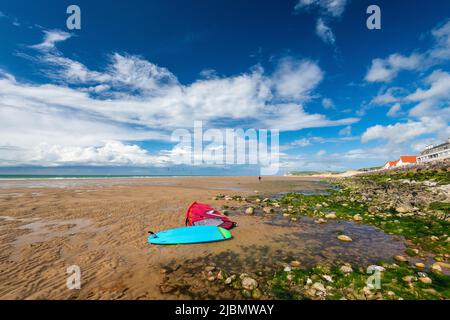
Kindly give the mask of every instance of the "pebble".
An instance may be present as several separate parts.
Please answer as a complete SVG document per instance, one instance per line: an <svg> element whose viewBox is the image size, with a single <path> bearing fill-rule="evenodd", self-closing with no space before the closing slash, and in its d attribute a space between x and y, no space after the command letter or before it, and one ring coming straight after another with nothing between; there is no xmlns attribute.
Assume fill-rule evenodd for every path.
<svg viewBox="0 0 450 320"><path fill-rule="evenodd" d="M442 272L442 270L441 266L437 263L433 263L430 268L432 272Z"/></svg>
<svg viewBox="0 0 450 320"><path fill-rule="evenodd" d="M257 288L253 290L251 296L254 299L260 299L262 295L261 291Z"/></svg>
<svg viewBox="0 0 450 320"><path fill-rule="evenodd" d="M418 279L420 280L418 281L420 281L425 284L430 284L432 283L432 279L428 277L422 277Z"/></svg>
<svg viewBox="0 0 450 320"><path fill-rule="evenodd" d="M423 263L417 262L419 263L415 263L415 266L420 269L421 269L425 268L425 264Z"/></svg>
<svg viewBox="0 0 450 320"><path fill-rule="evenodd" d="M241 281L241 284L243 288L250 291L256 289L258 286L258 284L256 280L252 278L248 277L244 277Z"/></svg>
<svg viewBox="0 0 450 320"><path fill-rule="evenodd" d="M292 270L290 266L286 266L286 268L285 266L283 270L286 272L290 272Z"/></svg>
<svg viewBox="0 0 450 320"><path fill-rule="evenodd" d="M341 241L346 242L351 242L353 241L352 238L348 237L350 236L343 235L339 235L337 238Z"/></svg>
<svg viewBox="0 0 450 320"><path fill-rule="evenodd" d="M353 220L358 222L363 220L364 219L360 216L362 215L357 214L353 216Z"/></svg>
<svg viewBox="0 0 450 320"><path fill-rule="evenodd" d="M245 212L246 214L250 214L250 215L254 214L254 208L252 207L248 207L250 208L247 208Z"/></svg>
<svg viewBox="0 0 450 320"><path fill-rule="evenodd" d="M233 280L234 281L236 279L236 275L233 275L229 277L225 280L225 284L231 284Z"/></svg>
<svg viewBox="0 0 450 320"><path fill-rule="evenodd" d="M290 265L293 267L299 267L301 264L301 262L296 260L294 260L290 262Z"/></svg>
<svg viewBox="0 0 450 320"><path fill-rule="evenodd" d="M314 283L311 287L317 291L324 293L326 292L326 290L323 284L318 282Z"/></svg>
<svg viewBox="0 0 450 320"><path fill-rule="evenodd" d="M208 272L212 271L216 268L213 266L207 266L206 268L205 266L205 271Z"/></svg>
<svg viewBox="0 0 450 320"><path fill-rule="evenodd" d="M333 281L332 277L328 275L324 275L321 277L327 281L332 283Z"/></svg>
<svg viewBox="0 0 450 320"><path fill-rule="evenodd" d="M433 241L438 241L439 239L440 238L436 236L432 236L429 238Z"/></svg>
<svg viewBox="0 0 450 320"><path fill-rule="evenodd" d="M316 220L315 219L315 223L320 224L324 223L327 221L321 218L320 218Z"/></svg>
<svg viewBox="0 0 450 320"><path fill-rule="evenodd" d="M265 207L264 206L263 211L268 214L273 212L273 209L269 207Z"/></svg>
<svg viewBox="0 0 450 320"><path fill-rule="evenodd" d="M325 215L325 218L328 219L336 219L337 217L335 213L329 213Z"/></svg>
<svg viewBox="0 0 450 320"><path fill-rule="evenodd" d="M399 255L398 255L394 257L395 260L401 262L407 262L407 258L403 256Z"/></svg>
<svg viewBox="0 0 450 320"><path fill-rule="evenodd" d="M341 266L340 270L341 272L346 274L348 273L352 273L353 271L353 269L349 266L343 265L345 266Z"/></svg>

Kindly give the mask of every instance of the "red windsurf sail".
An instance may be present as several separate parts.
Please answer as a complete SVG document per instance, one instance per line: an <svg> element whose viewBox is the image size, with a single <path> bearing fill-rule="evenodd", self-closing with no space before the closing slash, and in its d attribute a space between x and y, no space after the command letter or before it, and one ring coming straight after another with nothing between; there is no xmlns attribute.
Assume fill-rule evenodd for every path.
<svg viewBox="0 0 450 320"><path fill-rule="evenodd" d="M194 202L189 207L186 214L186 226L190 226L209 225L219 226L226 229L230 229L234 227L236 223L232 221L226 216L222 213L216 210L207 204L200 203Z"/></svg>

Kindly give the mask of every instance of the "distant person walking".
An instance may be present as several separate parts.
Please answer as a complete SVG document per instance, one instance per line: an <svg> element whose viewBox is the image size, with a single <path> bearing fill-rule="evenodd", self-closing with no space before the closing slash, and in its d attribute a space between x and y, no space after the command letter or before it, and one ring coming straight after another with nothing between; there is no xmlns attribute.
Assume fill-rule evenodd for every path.
<svg viewBox="0 0 450 320"><path fill-rule="evenodd" d="M262 177L260 176L258 176L258 180L261 181Z"/></svg>

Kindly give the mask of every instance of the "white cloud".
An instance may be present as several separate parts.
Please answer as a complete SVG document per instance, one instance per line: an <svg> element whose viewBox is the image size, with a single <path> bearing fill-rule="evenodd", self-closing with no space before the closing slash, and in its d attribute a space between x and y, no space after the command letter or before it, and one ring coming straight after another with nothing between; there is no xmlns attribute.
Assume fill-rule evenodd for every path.
<svg viewBox="0 0 450 320"><path fill-rule="evenodd" d="M391 117L395 117L398 116L398 115L401 110L401 105L398 103L395 104L391 107L387 113L387 116Z"/></svg>
<svg viewBox="0 0 450 320"><path fill-rule="evenodd" d="M351 136L352 130L351 126L347 126L345 127L339 131L339 135L342 136Z"/></svg>
<svg viewBox="0 0 450 320"><path fill-rule="evenodd" d="M333 18L338 18L342 16L345 10L346 5L351 1L347 0L299 0L293 9L297 12L304 11L317 10L319 17L316 23L316 33L320 38L323 41L328 44L334 44L336 40L334 34L332 30L328 25L329 20Z"/></svg>
<svg viewBox="0 0 450 320"><path fill-rule="evenodd" d="M365 79L370 82L389 82L397 76L400 71L405 70L414 70L420 67L422 63L422 56L417 54L413 54L409 57L403 56L399 54L392 54L386 59L374 59Z"/></svg>
<svg viewBox="0 0 450 320"><path fill-rule="evenodd" d="M323 98L322 102L322 106L326 109L329 109L334 108L334 104L332 100L329 98Z"/></svg>
<svg viewBox="0 0 450 320"><path fill-rule="evenodd" d="M205 127L223 127L242 122L254 128L271 128L285 131L316 127L347 125L359 120L354 118L332 120L321 114L309 113L304 110L303 104L314 96L313 92L323 77L323 72L317 64L309 60L282 59L273 74L266 74L260 66L235 76L200 79L185 85L180 83L170 71L140 57L114 53L104 71L91 70L81 63L65 57L56 49L56 42L68 39L67 35L57 35L46 32L43 42L37 48L39 52L38 61L45 64L47 76L51 76L58 84L34 84L17 81L12 74L0 72L0 145L19 150L15 153L17 162L26 163L31 160L43 163L47 160L51 163L86 161L93 163L110 158L112 164L120 162L142 164L144 158L153 161L158 159L126 155L131 151L129 141L158 140L168 140L173 129L180 128L191 128L194 120L203 120ZM37 145L52 146L47 153L40 153L36 156L31 157ZM0 161L14 163L14 156L0 150Z"/></svg>
<svg viewBox="0 0 450 320"><path fill-rule="evenodd" d="M334 44L335 42L335 37L333 32L330 27L326 25L326 24L322 18L319 18L316 24L316 34L326 43L330 44Z"/></svg>
<svg viewBox="0 0 450 320"><path fill-rule="evenodd" d="M271 78L273 84L277 95L281 98L292 100L298 100L300 99L305 100L309 98L310 92L323 80L323 73L318 65L308 60L295 60L288 58L281 61L276 71Z"/></svg>
<svg viewBox="0 0 450 320"><path fill-rule="evenodd" d="M47 51L52 50L57 42L65 41L71 37L71 34L60 30L50 30L48 31L44 31L45 34L43 42L39 44L31 46L33 48L40 50Z"/></svg>
<svg viewBox="0 0 450 320"><path fill-rule="evenodd" d="M304 10L308 10L312 8L318 8L321 12L321 13L326 15L330 15L334 17L339 17L343 14L345 10L345 6L348 4L349 0L299 0L294 9L298 11Z"/></svg>
<svg viewBox="0 0 450 320"><path fill-rule="evenodd" d="M372 60L372 63L364 79L369 82L391 82L400 72L405 70L410 71L418 71L423 70L437 64L441 63L450 59L450 19L444 24L434 29L431 33L435 44L427 51L420 53L415 52L409 55L404 55L396 53L390 55L388 58L384 59L377 58Z"/></svg>
<svg viewBox="0 0 450 320"><path fill-rule="evenodd" d="M145 150L135 145L126 145L118 141L107 141L103 146L97 147L80 147L53 145L49 145L45 143L40 144L31 150L28 162L37 165L41 164L48 165L131 165L135 166L156 165L161 165L169 161L169 157L165 156L152 156Z"/></svg>

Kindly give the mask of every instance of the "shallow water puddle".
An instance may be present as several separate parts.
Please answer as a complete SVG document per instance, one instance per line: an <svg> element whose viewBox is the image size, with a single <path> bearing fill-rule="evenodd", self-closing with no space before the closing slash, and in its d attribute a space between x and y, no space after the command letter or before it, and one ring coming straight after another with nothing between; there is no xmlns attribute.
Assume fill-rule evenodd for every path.
<svg viewBox="0 0 450 320"><path fill-rule="evenodd" d="M18 235L12 245L17 246L25 244L29 244L39 242L44 242L56 237L61 237L68 236L82 232L94 232L99 229L93 226L93 222L88 219L84 219L54 220L44 220L40 218L17 218L6 216L0 216L0 219L7 221L25 222L25 224L15 227L18 229L30 231L26 234Z"/></svg>

